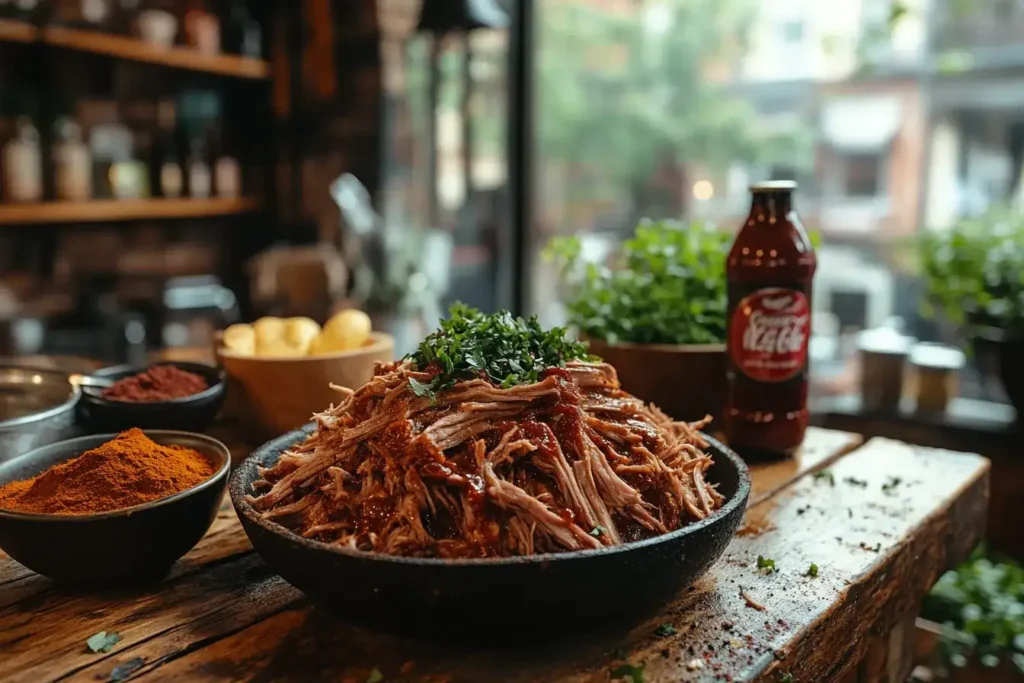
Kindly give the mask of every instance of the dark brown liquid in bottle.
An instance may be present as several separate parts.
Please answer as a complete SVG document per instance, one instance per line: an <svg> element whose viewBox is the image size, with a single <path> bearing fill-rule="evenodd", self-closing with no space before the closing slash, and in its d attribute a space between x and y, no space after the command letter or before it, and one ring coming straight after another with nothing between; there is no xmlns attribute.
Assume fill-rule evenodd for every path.
<svg viewBox="0 0 1024 683"><path fill-rule="evenodd" d="M817 260L809 239L792 206L792 195L796 183L779 181L754 186L750 214L736 238L727 260L727 275L729 280L728 367L725 427L730 445L746 456L784 455L790 453L802 443L808 422L808 346L810 335L811 287Z"/></svg>

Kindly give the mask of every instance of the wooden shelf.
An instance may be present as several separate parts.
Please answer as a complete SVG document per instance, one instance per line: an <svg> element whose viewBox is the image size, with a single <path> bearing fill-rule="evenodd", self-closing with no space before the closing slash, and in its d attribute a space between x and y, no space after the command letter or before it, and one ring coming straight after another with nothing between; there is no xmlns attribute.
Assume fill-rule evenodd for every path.
<svg viewBox="0 0 1024 683"><path fill-rule="evenodd" d="M35 41L39 32L36 27L28 23L14 20L0 19L0 42L13 42L30 43Z"/></svg>
<svg viewBox="0 0 1024 683"><path fill-rule="evenodd" d="M259 203L253 198L232 198L186 199L98 200L79 202L51 202L24 204L0 204L0 225L95 222L109 222L156 219L201 218L234 215L255 211Z"/></svg>
<svg viewBox="0 0 1024 683"><path fill-rule="evenodd" d="M210 56L188 48L176 47L163 49L138 39L92 31L55 26L42 28L42 40L47 44L67 49L105 55L126 60L247 79L268 79L270 74L269 63L265 60L224 54ZM24 22L0 20L0 41L29 42L36 40L38 33L37 28Z"/></svg>

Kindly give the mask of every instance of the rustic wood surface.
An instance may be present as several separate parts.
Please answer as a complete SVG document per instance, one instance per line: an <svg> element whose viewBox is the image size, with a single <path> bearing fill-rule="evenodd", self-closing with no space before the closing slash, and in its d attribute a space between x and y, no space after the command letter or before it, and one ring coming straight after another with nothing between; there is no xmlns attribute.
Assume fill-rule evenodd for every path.
<svg viewBox="0 0 1024 683"><path fill-rule="evenodd" d="M71 595L0 554L0 681L91 680L323 680L359 683L366 681L611 681L613 671L625 664L644 667L642 681L780 681L905 682L913 652L912 626L918 602L944 569L965 558L982 534L988 485L988 462L977 456L915 447L878 438L860 446L857 435L814 429L797 459L753 465L754 493L746 524L713 571L644 623L609 625L596 633L574 634L545 646L473 648L457 644L437 644L369 632L350 625L309 604L300 593L271 572L252 551L228 502L204 539L176 565L170 577L156 589ZM118 632L122 639L109 653L89 653L86 638L102 630ZM758 555L775 559L778 572L764 575L756 568ZM819 568L817 577L804 576L812 562ZM672 626L673 635L658 635L660 625ZM551 617L538 604L538 619ZM749 606L744 595L765 609Z"/></svg>

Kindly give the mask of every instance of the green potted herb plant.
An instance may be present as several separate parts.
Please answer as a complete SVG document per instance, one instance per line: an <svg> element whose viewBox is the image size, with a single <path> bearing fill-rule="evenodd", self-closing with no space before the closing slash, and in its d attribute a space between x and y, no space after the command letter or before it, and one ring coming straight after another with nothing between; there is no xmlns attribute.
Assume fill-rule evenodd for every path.
<svg viewBox="0 0 1024 683"><path fill-rule="evenodd" d="M573 237L556 237L547 247L544 254L560 266L568 296L566 303L569 321L590 344L590 351L616 367L624 389L648 402L654 403L677 420L697 420L708 414L720 418L725 398L727 282L724 265L732 237L711 225L697 222L687 224L671 221L644 221L637 227L634 236L623 243L606 264L582 263L580 239Z"/></svg>
<svg viewBox="0 0 1024 683"><path fill-rule="evenodd" d="M1019 417L1024 415L1024 213L1017 209L997 208L979 217L962 220L949 230L929 231L922 239L920 252L923 278L927 289L926 313L938 313L955 325L959 325L966 340L971 342L979 366L996 366L1005 390Z"/></svg>

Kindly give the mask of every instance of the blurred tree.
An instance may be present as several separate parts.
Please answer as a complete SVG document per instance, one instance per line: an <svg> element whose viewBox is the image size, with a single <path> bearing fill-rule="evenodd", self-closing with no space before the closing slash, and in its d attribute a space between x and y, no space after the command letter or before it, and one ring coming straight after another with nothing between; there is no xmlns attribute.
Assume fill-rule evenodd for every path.
<svg viewBox="0 0 1024 683"><path fill-rule="evenodd" d="M663 0L636 4L633 11L616 12L578 0L545 3L537 53L537 125L539 155L547 162L561 162L563 171L572 176L571 187L593 198L615 197L617 206L628 206L627 222L644 215L656 217L677 216L685 209L683 170L694 165L717 172L737 161L769 165L782 162L791 167L810 163L810 146L797 134L766 133L759 129L755 110L744 100L710 81L704 70L717 62L730 66L742 57L748 26L754 16L753 0ZM660 183L676 197L652 196L651 185L674 168L679 177ZM805 164L794 160L802 149ZM569 200L586 201L588 196L574 196Z"/></svg>

